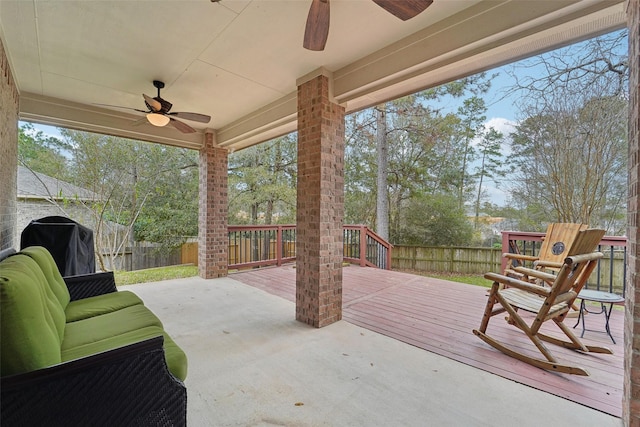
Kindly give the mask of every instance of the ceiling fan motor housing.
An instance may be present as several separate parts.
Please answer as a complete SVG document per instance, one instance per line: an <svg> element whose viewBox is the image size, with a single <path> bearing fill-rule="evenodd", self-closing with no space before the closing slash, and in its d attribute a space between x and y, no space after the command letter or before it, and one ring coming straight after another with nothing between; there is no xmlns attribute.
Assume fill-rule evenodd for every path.
<svg viewBox="0 0 640 427"><path fill-rule="evenodd" d="M157 112L164 114L168 113L171 109L173 104L163 99L158 96L159 97L154 97L153 99L161 103L161 109ZM149 109L150 111L154 111L154 110L145 100L145 104Z"/></svg>

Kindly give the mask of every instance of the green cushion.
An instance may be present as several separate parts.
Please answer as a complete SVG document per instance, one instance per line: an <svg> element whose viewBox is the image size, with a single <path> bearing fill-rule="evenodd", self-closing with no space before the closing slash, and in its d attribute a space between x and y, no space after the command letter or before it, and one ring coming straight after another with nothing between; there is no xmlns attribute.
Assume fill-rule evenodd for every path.
<svg viewBox="0 0 640 427"><path fill-rule="evenodd" d="M24 249L19 252L27 255L37 262L45 277L51 289L57 298L62 308L66 308L70 301L70 295L67 287L51 254L46 248L39 246L32 246Z"/></svg>
<svg viewBox="0 0 640 427"><path fill-rule="evenodd" d="M128 307L106 314L72 322L66 324L64 340L61 347L62 351L72 348L113 337L142 328L150 326L156 326L162 328L162 323L149 309L142 305L137 305Z"/></svg>
<svg viewBox="0 0 640 427"><path fill-rule="evenodd" d="M120 291L73 301L68 304L65 310L66 319L67 323L85 319L115 311L131 306L143 304L143 302L137 295L130 291Z"/></svg>
<svg viewBox="0 0 640 427"><path fill-rule="evenodd" d="M60 304L58 299L49 285L47 280L44 274L35 260L23 254L19 253L11 257L13 260L22 264L24 268L28 269L30 275L32 279L32 283L36 283L40 290L44 299L46 311L45 316L57 332L59 343L63 340L66 318L63 308Z"/></svg>
<svg viewBox="0 0 640 427"><path fill-rule="evenodd" d="M47 288L44 277L35 261L25 255L16 254L0 262L0 375L3 376L31 371L56 364L61 362L60 341L60 331L64 332L64 312L57 301L52 301L45 288ZM63 321L60 325L60 312L63 317Z"/></svg>
<svg viewBox="0 0 640 427"><path fill-rule="evenodd" d="M169 369L172 374L184 382L187 374L187 359L185 354L179 346L158 326L149 326L98 341L66 349L62 351L62 361L68 361L117 348L131 344L161 335L164 335L164 344L165 358Z"/></svg>
<svg viewBox="0 0 640 427"><path fill-rule="evenodd" d="M32 258L25 254L19 254L20 258L25 257L24 262L28 265L36 279L43 293L48 311L48 315L51 316L52 321L57 331L60 344L63 339L66 320L66 316L64 312L64 308L50 285L50 283L42 270L36 261Z"/></svg>

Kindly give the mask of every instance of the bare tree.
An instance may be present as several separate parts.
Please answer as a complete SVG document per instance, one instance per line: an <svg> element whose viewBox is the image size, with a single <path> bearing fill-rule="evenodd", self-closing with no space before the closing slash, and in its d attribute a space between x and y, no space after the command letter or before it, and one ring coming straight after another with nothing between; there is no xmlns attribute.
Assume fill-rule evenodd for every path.
<svg viewBox="0 0 640 427"><path fill-rule="evenodd" d="M626 87L628 74L624 45L626 32L618 32L580 44L571 50L561 50L536 58L528 66L543 67L548 73L521 80L517 89L522 91L520 109L527 118L520 122L513 137L510 161L515 170L512 193L515 202L524 209L530 221L539 225L552 221L567 222L580 222L607 228L610 233L620 233L625 222L625 208L622 201L626 199L627 112L628 102Z"/></svg>

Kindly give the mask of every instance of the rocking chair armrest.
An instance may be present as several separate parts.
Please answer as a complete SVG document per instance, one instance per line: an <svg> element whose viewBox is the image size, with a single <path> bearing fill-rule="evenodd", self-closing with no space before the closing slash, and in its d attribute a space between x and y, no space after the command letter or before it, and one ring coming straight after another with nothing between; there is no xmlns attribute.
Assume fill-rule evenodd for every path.
<svg viewBox="0 0 640 427"><path fill-rule="evenodd" d="M69 291L70 295L72 301L105 294L118 291L117 290L113 273L112 271L106 272L94 273L72 276L62 277Z"/></svg>
<svg viewBox="0 0 640 427"><path fill-rule="evenodd" d="M540 258L537 256L525 255L521 254L509 253L503 253L503 257L509 259L521 260L526 261L536 261Z"/></svg>
<svg viewBox="0 0 640 427"><path fill-rule="evenodd" d="M519 273L527 276L546 281L547 282L552 282L556 279L555 275L538 270L522 267L517 267L513 269Z"/></svg>
<svg viewBox="0 0 640 427"><path fill-rule="evenodd" d="M485 273L484 277L489 280L493 282L501 283L506 285L509 287L513 287L545 297L548 296L550 291L549 288L540 286L524 281L510 277L501 275L496 273Z"/></svg>
<svg viewBox="0 0 640 427"><path fill-rule="evenodd" d="M575 299L576 299L578 295L575 291L571 290L570 291L563 293L565 294L560 295L555 299L555 303L569 302L569 304L572 304Z"/></svg>
<svg viewBox="0 0 640 427"><path fill-rule="evenodd" d="M557 262L540 260L534 263L536 267L560 269L562 267L563 263L561 262Z"/></svg>
<svg viewBox="0 0 640 427"><path fill-rule="evenodd" d="M596 260L602 258L604 256L602 252L593 252L591 253L571 256L566 258L564 263L570 265L573 264L587 261Z"/></svg>

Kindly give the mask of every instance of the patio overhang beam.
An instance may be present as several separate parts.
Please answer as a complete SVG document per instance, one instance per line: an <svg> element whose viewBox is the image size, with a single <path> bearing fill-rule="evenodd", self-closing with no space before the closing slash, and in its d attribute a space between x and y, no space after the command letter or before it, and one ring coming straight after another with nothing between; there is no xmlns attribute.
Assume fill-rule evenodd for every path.
<svg viewBox="0 0 640 427"><path fill-rule="evenodd" d="M135 140L139 140L192 149L200 149L203 143L204 131L184 135L175 129L169 130L149 125L134 126L131 124L142 116L64 100L57 98L47 97L30 93L20 93L19 119L43 124L116 136Z"/></svg>

